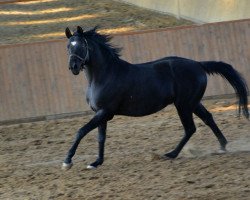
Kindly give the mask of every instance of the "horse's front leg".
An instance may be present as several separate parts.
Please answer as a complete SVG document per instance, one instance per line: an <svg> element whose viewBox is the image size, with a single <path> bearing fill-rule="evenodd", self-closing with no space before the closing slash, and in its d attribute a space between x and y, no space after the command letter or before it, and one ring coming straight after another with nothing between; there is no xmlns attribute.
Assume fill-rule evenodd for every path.
<svg viewBox="0 0 250 200"><path fill-rule="evenodd" d="M86 135L91 131L99 126L103 123L107 122L107 121L109 118L109 113L103 110L99 110L91 120L85 125L81 128L79 130L76 135L75 142L74 140L73 144L69 150L67 155L62 166L63 169L69 169L71 168L73 164L72 162L72 158L75 154L77 148L82 138Z"/></svg>
<svg viewBox="0 0 250 200"><path fill-rule="evenodd" d="M99 147L98 156L96 161L89 165L88 166L87 168L90 169L94 169L96 168L104 162L104 152L106 137L107 122L106 122L102 123L102 124L98 126L98 139Z"/></svg>

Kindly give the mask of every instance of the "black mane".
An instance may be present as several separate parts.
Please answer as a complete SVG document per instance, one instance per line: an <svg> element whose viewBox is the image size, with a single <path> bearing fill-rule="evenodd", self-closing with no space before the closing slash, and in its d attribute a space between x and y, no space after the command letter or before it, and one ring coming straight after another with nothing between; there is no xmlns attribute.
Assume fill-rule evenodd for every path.
<svg viewBox="0 0 250 200"><path fill-rule="evenodd" d="M105 34L101 34L97 32L98 28L97 26L89 30L84 31L83 33L78 33L76 30L73 35L76 36L85 37L86 39L89 38L89 39L94 41L103 47L110 52L112 56L119 58L121 56L120 51L121 53L122 48L117 47L111 44L110 42L113 37L111 35Z"/></svg>

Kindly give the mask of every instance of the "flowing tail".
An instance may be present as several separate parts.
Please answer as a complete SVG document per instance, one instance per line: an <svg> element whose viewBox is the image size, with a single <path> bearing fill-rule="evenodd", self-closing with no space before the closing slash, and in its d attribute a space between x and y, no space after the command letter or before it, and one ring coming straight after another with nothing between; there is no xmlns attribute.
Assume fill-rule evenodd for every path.
<svg viewBox="0 0 250 200"><path fill-rule="evenodd" d="M243 115L248 119L249 119L248 102L248 88L245 79L230 65L226 63L213 61L204 61L206 62L201 62L202 65L204 70L210 75L211 74L219 74L224 78L229 81L229 82L235 90L236 94L239 99L239 114L241 113L241 109L243 111Z"/></svg>

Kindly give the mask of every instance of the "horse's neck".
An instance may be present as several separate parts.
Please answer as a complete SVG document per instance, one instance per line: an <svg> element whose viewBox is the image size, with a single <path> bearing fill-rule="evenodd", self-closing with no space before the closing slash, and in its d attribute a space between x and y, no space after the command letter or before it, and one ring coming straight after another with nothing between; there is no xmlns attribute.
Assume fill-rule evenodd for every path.
<svg viewBox="0 0 250 200"><path fill-rule="evenodd" d="M89 83L90 86L92 82L97 83L98 83L102 84L103 82L108 81L111 76L116 76L123 71L125 71L122 69L126 68L126 66L125 61L122 60L116 57L113 57L107 53L108 54L104 54L102 50L99 51L92 55L92 58L96 58L94 60L90 60L89 65L85 71L85 74L87 79Z"/></svg>
<svg viewBox="0 0 250 200"><path fill-rule="evenodd" d="M108 75L113 74L113 69L114 71L113 64L107 64L104 62L100 62L96 61L98 62L93 62L89 65L85 67L87 68L84 70L86 78L90 86L93 82L96 83L101 83L106 80L110 76Z"/></svg>

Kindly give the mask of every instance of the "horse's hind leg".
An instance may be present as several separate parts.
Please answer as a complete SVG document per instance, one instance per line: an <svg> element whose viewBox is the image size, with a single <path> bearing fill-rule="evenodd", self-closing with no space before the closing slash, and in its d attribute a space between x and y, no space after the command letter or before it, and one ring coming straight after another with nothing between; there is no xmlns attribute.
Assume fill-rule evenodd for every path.
<svg viewBox="0 0 250 200"><path fill-rule="evenodd" d="M210 127L217 138L220 144L221 150L224 150L225 152L226 148L227 141L226 139L216 124L212 116L212 114L207 111L205 107L201 104L199 104L194 111L194 114L198 116L204 123Z"/></svg>
<svg viewBox="0 0 250 200"><path fill-rule="evenodd" d="M192 111L188 109L184 108L181 108L177 106L177 110L185 131L184 135L180 142L175 149L171 151L166 154L165 155L166 158L176 158L180 152L196 130L196 128L193 120Z"/></svg>

